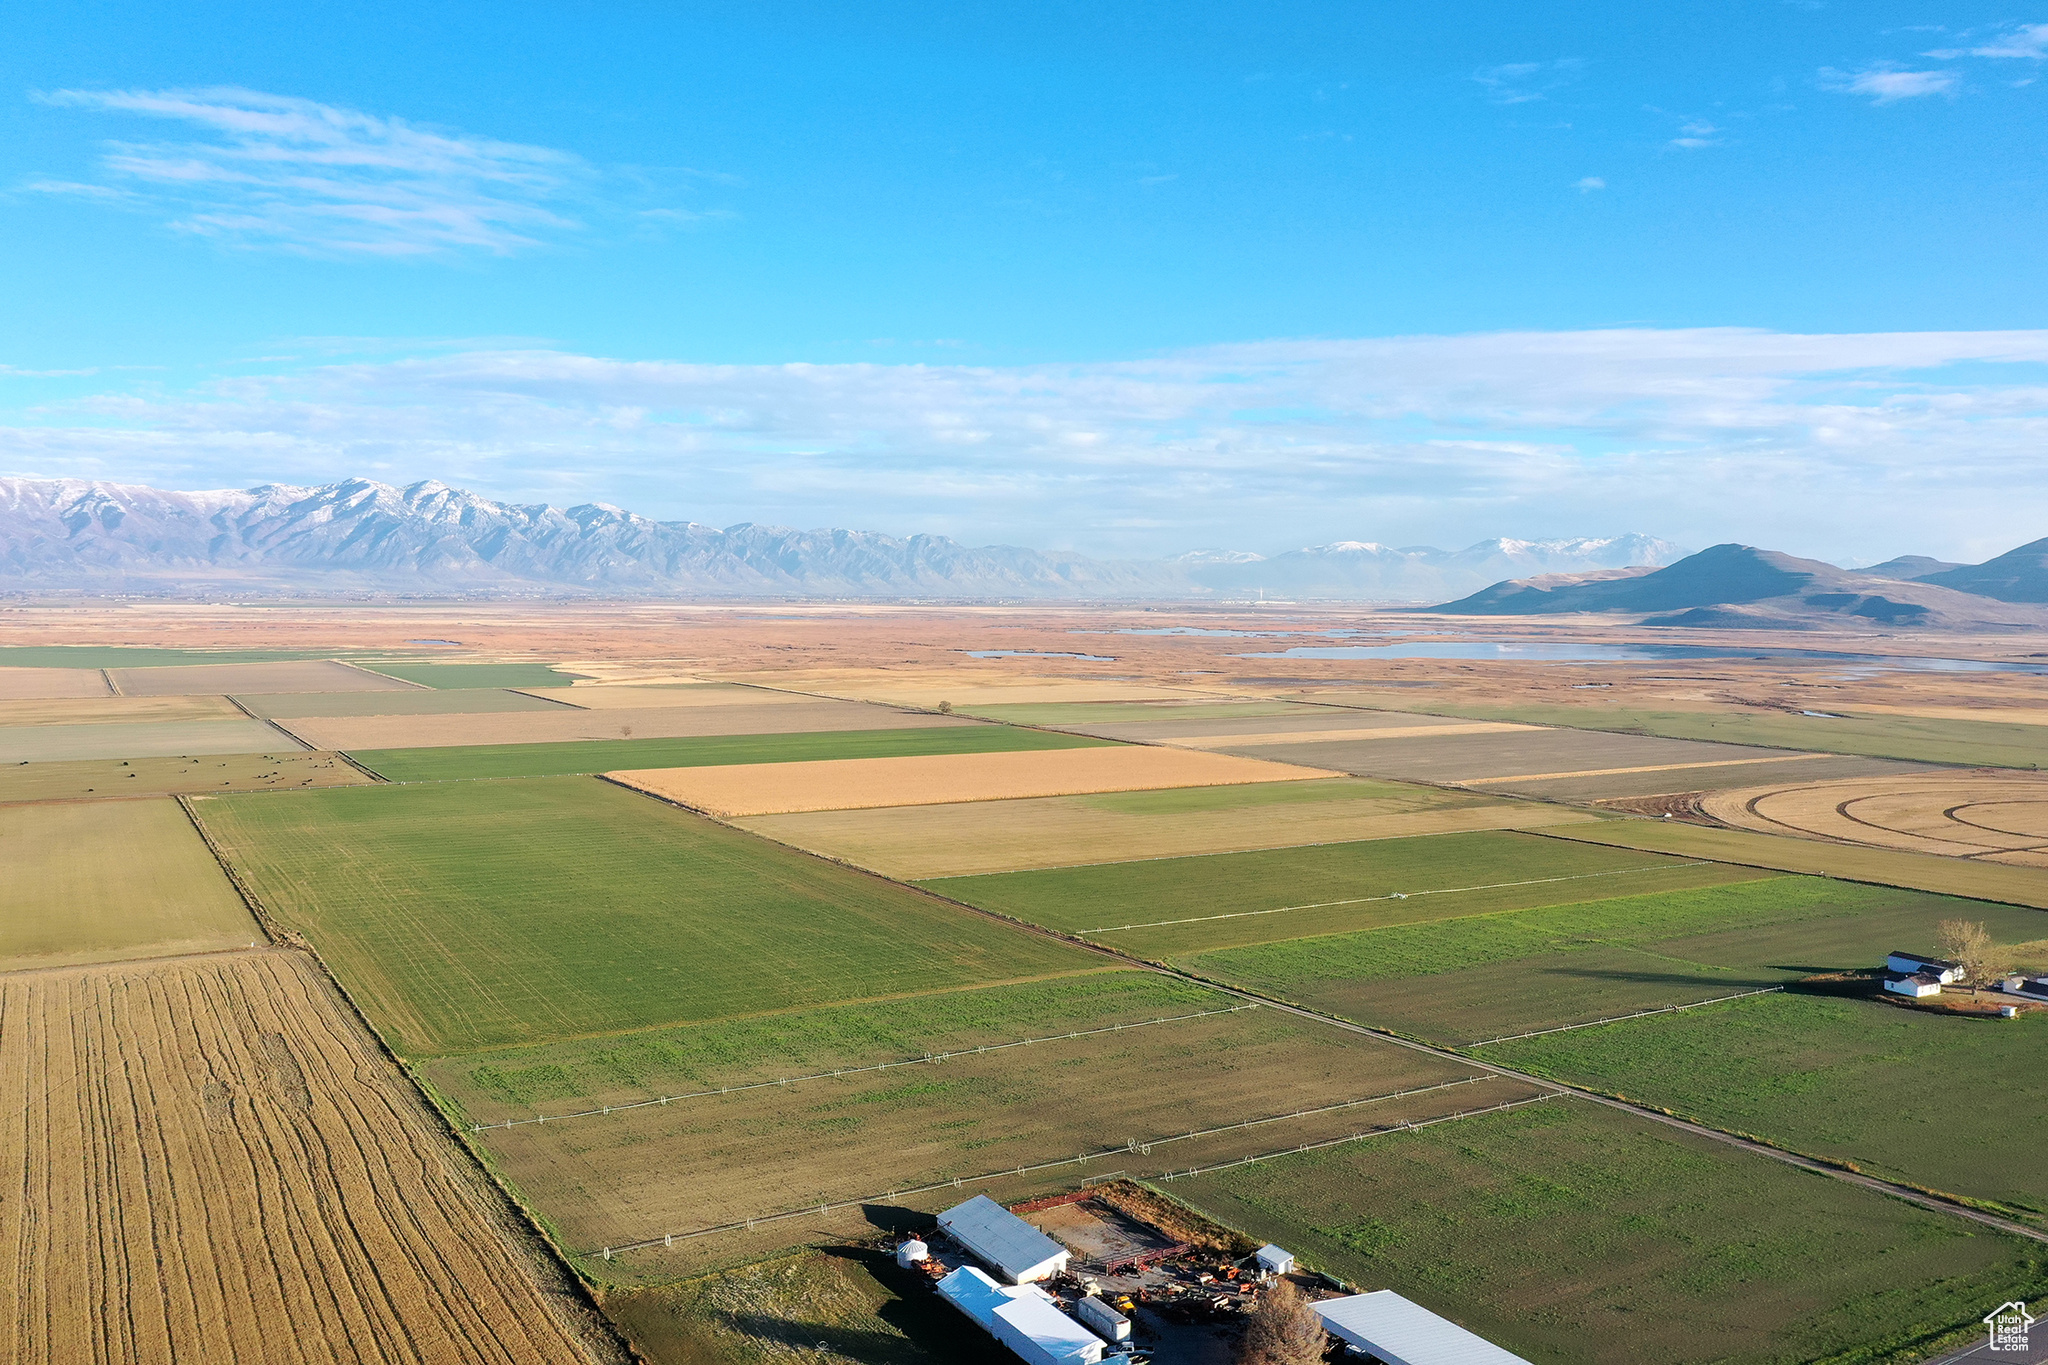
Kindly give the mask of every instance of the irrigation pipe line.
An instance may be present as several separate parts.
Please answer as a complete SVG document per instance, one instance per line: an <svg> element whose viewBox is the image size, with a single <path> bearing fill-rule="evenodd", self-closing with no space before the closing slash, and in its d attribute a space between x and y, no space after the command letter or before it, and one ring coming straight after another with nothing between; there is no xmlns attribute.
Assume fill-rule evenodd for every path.
<svg viewBox="0 0 2048 1365"><path fill-rule="evenodd" d="M680 1233L665 1234L584 1254L611 1260L615 1254L655 1247L671 1247L676 1242L802 1217L820 1215L885 1199L893 1199L1098 1161L1135 1152L1149 1154L1151 1148L1310 1116L1421 1095L1495 1079L1492 1075L1481 1074L1422 1087L1288 1112L1151 1140L1144 1143L1133 1141L1068 1158L1020 1166L969 1177L958 1177L921 1186L894 1189L859 1198L829 1202ZM1460 1115L1489 1111L1460 1111ZM1353 1135L1335 1141L1352 1141ZM1398 1125L1384 1131L1399 1131ZM1427 1122L1444 1122L1442 1117Z"/></svg>
<svg viewBox="0 0 2048 1365"><path fill-rule="evenodd" d="M1464 1111L1419 1121L1408 1121L1401 1124L1283 1149L1206 1166L1162 1174L1152 1178L1161 1182L1188 1178L1365 1140L1389 1134L1412 1131L1561 1098L1576 1098L1567 1091L1551 1091L1540 1095L1502 1103L1478 1110Z"/></svg>
<svg viewBox="0 0 2048 1365"><path fill-rule="evenodd" d="M1669 1012L1678 1012L1770 993L1783 992L1784 986L1772 986L1699 1001L1644 1010L1622 1015L1462 1044L1464 1048L1476 1048L1498 1043L1525 1039L1647 1017Z"/></svg>
<svg viewBox="0 0 2048 1365"><path fill-rule="evenodd" d="M813 1080L871 1073L912 1066L935 1064L957 1058L1043 1043L1088 1037L1216 1016L1260 1008L1259 1003L1251 1002L1228 1007L1061 1034L1034 1037L890 1062L671 1095L556 1115L509 1120L490 1124L472 1124L468 1131L475 1133L594 1116L602 1116L692 1099L732 1094Z"/></svg>
<svg viewBox="0 0 2048 1365"><path fill-rule="evenodd" d="M1446 888L1354 898L1333 901L1120 926L1075 930L1076 934L1096 934L1266 915L1317 908L1327 908L1443 894L1452 894L1581 880L1708 865L1707 859L1687 863L1648 865L1612 871L1455 888Z"/></svg>

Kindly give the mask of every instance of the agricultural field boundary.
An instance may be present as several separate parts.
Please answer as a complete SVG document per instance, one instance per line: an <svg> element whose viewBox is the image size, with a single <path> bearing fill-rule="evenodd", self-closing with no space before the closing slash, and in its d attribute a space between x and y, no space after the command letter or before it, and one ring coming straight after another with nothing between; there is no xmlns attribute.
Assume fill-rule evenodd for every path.
<svg viewBox="0 0 2048 1365"><path fill-rule="evenodd" d="M1257 910L1119 926L1076 930L1076 934L1098 934L1268 915L1303 910L1344 906L1437 895L1462 893L1564 882L1678 868L1711 865L1711 859L1675 863L1465 887L1429 889Z"/></svg>
<svg viewBox="0 0 2048 1365"><path fill-rule="evenodd" d="M1262 1003L1298 1018L1482 1070L1543 1089L1563 1091L1598 1104L1764 1157L2047 1245L2048 1232L1980 1210L1958 1197L1875 1178L1833 1163L1679 1117L1656 1108L1482 1060L1467 1053L1438 1046L1385 1029L1371 1027L1232 984L1139 958L1110 946L969 904L922 885L915 888L949 905L1078 947L1122 964L1214 989L1239 999ZM851 866L770 838L772 843L837 866ZM642 796L664 804L682 806L666 796L628 787ZM855 871L885 881L892 880L856 867ZM1709 859L1754 867L1737 859ZM1654 826L1661 822L1633 822Z"/></svg>
<svg viewBox="0 0 2048 1365"><path fill-rule="evenodd" d="M782 1086L813 1080L849 1076L913 1066L938 1064L959 1056L1002 1051L1046 1042L1069 1040L1187 1021L1260 1008L1255 1002L1211 1010L986 1045L860 1067L854 1067L679 1094L549 1116L508 1120L492 1124L472 1124L467 1131L474 1133L595 1116L602 1116L681 1101Z"/></svg>
<svg viewBox="0 0 2048 1365"><path fill-rule="evenodd" d="M1626 775L1643 773L1740 766L1756 764L1788 762L1832 756L1824 753L1793 752L1764 758L1749 758L1558 772L1458 779L1444 784L1450 786L1479 786L1521 782L1550 781L1584 777Z"/></svg>
<svg viewBox="0 0 2048 1365"><path fill-rule="evenodd" d="M314 751L312 746L288 730L277 721L269 718L258 716L233 695L221 694L228 703L250 719L265 725L305 751Z"/></svg>
<svg viewBox="0 0 2048 1365"><path fill-rule="evenodd" d="M1131 1142L1072 1157L1015 1167L980 1175L955 1178L917 1187L892 1189L852 1199L809 1206L682 1233L665 1234L625 1244L604 1247L587 1255L609 1260L616 1254L659 1247L672 1247L674 1242L745 1229L798 1217L821 1216L837 1210L949 1188L958 1188L1137 1153L1149 1154L1151 1148L1315 1115L1352 1109L1500 1078L1490 1075L1468 1076L1432 1085L1282 1113L1160 1138L1144 1143ZM1533 1081L1558 1093L1569 1088L1552 1081ZM1318 1145L1357 1141L1356 1134ZM1407 1123L1378 1131L1394 1131L1423 1124ZM1480 1111L1463 1111L1456 1117L1469 1117Z"/></svg>
<svg viewBox="0 0 2048 1365"><path fill-rule="evenodd" d="M427 685L391 675L348 660L334 659L328 661L383 679L401 684L405 688L430 691L435 690Z"/></svg>
<svg viewBox="0 0 2048 1365"><path fill-rule="evenodd" d="M1151 1178L1159 1182L1188 1178L1371 1139L1389 1134L1418 1130L1558 1099L1578 1097L1567 1091L1553 1091L1540 1095L1501 1103L1477 1110L1463 1111L1418 1121L1405 1121L1397 1125L1272 1151L1205 1166L1161 1174Z"/></svg>
<svg viewBox="0 0 2048 1365"><path fill-rule="evenodd" d="M1691 1010L1759 995L1784 991L1784 986L1774 986L1676 1005L1658 1007L1606 1018L1471 1042L1459 1045L1467 1049L1520 1040L1648 1017L1661 1014Z"/></svg>

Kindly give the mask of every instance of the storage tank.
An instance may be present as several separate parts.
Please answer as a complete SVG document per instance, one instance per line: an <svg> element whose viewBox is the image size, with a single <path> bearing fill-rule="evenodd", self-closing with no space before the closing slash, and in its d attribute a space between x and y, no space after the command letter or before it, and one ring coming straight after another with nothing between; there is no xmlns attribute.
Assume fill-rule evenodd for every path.
<svg viewBox="0 0 2048 1365"><path fill-rule="evenodd" d="M909 1268L929 1258L929 1249L926 1243L914 1238L900 1245L895 1254L896 1262L899 1267Z"/></svg>

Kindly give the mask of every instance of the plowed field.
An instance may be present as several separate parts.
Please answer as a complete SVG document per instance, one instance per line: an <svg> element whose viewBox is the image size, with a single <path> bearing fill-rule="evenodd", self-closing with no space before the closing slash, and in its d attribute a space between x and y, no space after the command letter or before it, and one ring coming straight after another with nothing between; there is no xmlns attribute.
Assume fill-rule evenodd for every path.
<svg viewBox="0 0 2048 1365"><path fill-rule="evenodd" d="M594 710L743 705L812 704L820 699L808 694L732 684L702 683L664 686L599 685L521 689L531 695Z"/></svg>
<svg viewBox="0 0 2048 1365"><path fill-rule="evenodd" d="M61 726L106 723L170 722L219 719L244 720L243 713L223 696L97 697L68 699L0 701L0 726Z"/></svg>
<svg viewBox="0 0 2048 1365"><path fill-rule="evenodd" d="M1278 763L1153 747L1124 746L1021 753L930 756L621 772L611 776L694 808L727 817L810 811L939 804L1090 793L1279 782L1331 777L1328 772Z"/></svg>
<svg viewBox="0 0 2048 1365"><path fill-rule="evenodd" d="M28 667L0 667L0 699L83 698L104 697L112 695L99 669Z"/></svg>
<svg viewBox="0 0 2048 1365"><path fill-rule="evenodd" d="M263 951L175 964L67 970L0 978L0 1105L10 1117L0 1152L0 1358L21 1365L211 1365L321 1363L583 1362L591 1358L493 1221L493 1210L403 1083L371 1053L307 958L296 953Z"/></svg>

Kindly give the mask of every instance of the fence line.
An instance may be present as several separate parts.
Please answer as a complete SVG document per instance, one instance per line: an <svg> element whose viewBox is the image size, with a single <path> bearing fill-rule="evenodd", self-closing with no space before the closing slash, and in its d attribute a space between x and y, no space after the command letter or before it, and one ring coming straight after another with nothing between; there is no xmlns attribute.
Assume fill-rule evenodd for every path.
<svg viewBox="0 0 2048 1365"><path fill-rule="evenodd" d="M1162 1182L1192 1177L1368 1139L1388 1134L1415 1130L1517 1108L1558 1098L1572 1098L1569 1091L1552 1091L1538 1096L1502 1103L1478 1110L1464 1111L1420 1121L1409 1121L1369 1131L1237 1159L1227 1162L1159 1175L1155 1179Z"/></svg>
<svg viewBox="0 0 2048 1365"><path fill-rule="evenodd" d="M490 1124L472 1124L468 1130L473 1133L594 1116L600 1116L680 1101L742 1092L819 1079L863 1074L910 1066L934 1064L955 1058L1048 1042L1075 1039L1209 1017L1260 1008L1256 1002L1187 1014L1115 1025L1068 1033L1023 1039L878 1064L685 1093L555 1115L511 1120Z"/></svg>
<svg viewBox="0 0 2048 1365"><path fill-rule="evenodd" d="M1773 986L1699 1001L1638 1011L1629 1014L1473 1042L1459 1045L1466 1048L1475 1048L1501 1042L1518 1040L1646 1017L1668 1012L1677 1012L1784 990L1784 986Z"/></svg>
<svg viewBox="0 0 2048 1365"><path fill-rule="evenodd" d="M1252 917L1317 908L1328 908L1441 894L1454 894L1625 875L1641 872L1707 865L1703 860L1683 863L1647 865L1609 871L1454 888L1443 888L1346 899L1333 901L1161 921L1077 930L1076 934L1098 934L1156 927L1165 927L1243 917Z"/></svg>
<svg viewBox="0 0 2048 1365"><path fill-rule="evenodd" d="M620 1253L657 1247L672 1247L676 1242L778 1222L793 1218L820 1215L885 1199L894 1199L950 1188L956 1188L1102 1160L1131 1153L1150 1154L1151 1148L1303 1117L1420 1095L1501 1078L1489 1073L1406 1090L1268 1116L1138 1143L1135 1139L1120 1146L1104 1148L1094 1152L967 1177L958 1177L915 1187L899 1188L847 1200L828 1202L689 1231L656 1236L587 1253L608 1260Z"/></svg>

